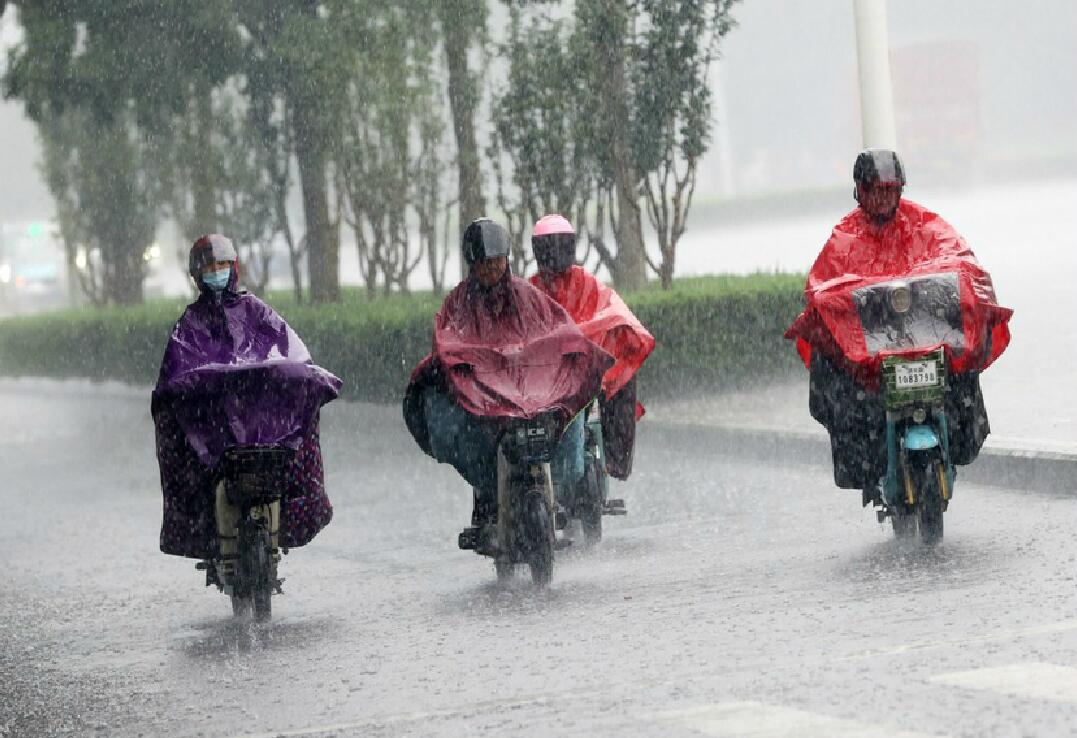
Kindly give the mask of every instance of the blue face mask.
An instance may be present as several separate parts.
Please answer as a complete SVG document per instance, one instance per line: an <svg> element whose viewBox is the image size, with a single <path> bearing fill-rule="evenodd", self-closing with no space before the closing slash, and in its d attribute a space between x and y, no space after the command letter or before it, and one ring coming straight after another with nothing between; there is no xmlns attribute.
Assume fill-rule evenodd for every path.
<svg viewBox="0 0 1077 738"><path fill-rule="evenodd" d="M220 291L224 290L230 280L231 272L231 268L226 268L202 274L202 281L206 286L215 291Z"/></svg>

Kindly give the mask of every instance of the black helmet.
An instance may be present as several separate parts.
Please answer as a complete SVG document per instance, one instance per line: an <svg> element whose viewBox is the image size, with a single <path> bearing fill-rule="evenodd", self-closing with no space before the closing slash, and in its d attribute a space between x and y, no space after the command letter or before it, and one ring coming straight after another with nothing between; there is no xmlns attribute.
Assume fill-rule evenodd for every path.
<svg viewBox="0 0 1077 738"><path fill-rule="evenodd" d="M902 163L896 152L886 149L876 149L872 148L861 151L856 158L853 174L854 182L858 185L870 185L878 182L906 185L906 178Z"/></svg>
<svg viewBox="0 0 1077 738"><path fill-rule="evenodd" d="M508 234L503 227L489 218L483 217L472 222L464 232L462 240L462 248L464 259L470 267L480 261L501 256L509 257L510 251L510 246Z"/></svg>
<svg viewBox="0 0 1077 738"><path fill-rule="evenodd" d="M189 264L188 272L201 289L204 285L202 278L202 267L219 262L232 262L232 271L229 290L234 288L234 281L238 279L238 255L230 239L220 234L210 234L201 237L193 244L189 254Z"/></svg>
<svg viewBox="0 0 1077 738"><path fill-rule="evenodd" d="M854 165L854 199L875 225L882 226L894 219L899 207L901 195L906 182L903 165L896 152L886 149L865 149L858 155Z"/></svg>

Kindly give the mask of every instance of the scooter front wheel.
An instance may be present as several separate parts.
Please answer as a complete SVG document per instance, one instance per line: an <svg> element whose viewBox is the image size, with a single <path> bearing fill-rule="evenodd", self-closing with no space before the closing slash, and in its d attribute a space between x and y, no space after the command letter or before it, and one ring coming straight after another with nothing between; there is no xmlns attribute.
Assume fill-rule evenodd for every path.
<svg viewBox="0 0 1077 738"><path fill-rule="evenodd" d="M527 532L528 558L533 583L541 588L547 586L552 579L553 565L553 543L554 539L552 517L546 497L541 494L530 494L527 499L524 517Z"/></svg>
<svg viewBox="0 0 1077 738"><path fill-rule="evenodd" d="M941 461L933 460L919 468L919 493L918 508L919 526L922 542L927 545L932 546L936 544L944 537L944 514L945 506L940 485L942 470Z"/></svg>
<svg viewBox="0 0 1077 738"><path fill-rule="evenodd" d="M244 619L249 617L251 612L251 602L250 598L235 595L231 595L231 600L233 616L237 618Z"/></svg>
<svg viewBox="0 0 1077 738"><path fill-rule="evenodd" d="M515 564L509 559L498 557L494 561L497 578L499 582L504 582L512 579L515 574Z"/></svg>
<svg viewBox="0 0 1077 738"><path fill-rule="evenodd" d="M902 540L906 540L916 535L917 529L917 518L916 514L903 511L895 511L891 514L891 521L895 537Z"/></svg>
<svg viewBox="0 0 1077 738"><path fill-rule="evenodd" d="M251 560L254 585L252 587L252 602L255 620L259 622L267 622L271 619L272 611L272 590L275 583L275 574L271 552L271 543L269 531L263 527L259 527L254 536L252 542Z"/></svg>
<svg viewBox="0 0 1077 738"><path fill-rule="evenodd" d="M267 528L259 521L248 518L240 524L238 540L238 550L239 558L236 564L236 572L234 588L240 595L232 595L233 611L236 615L246 615L248 610L253 610L254 619L259 622L267 622L271 617L271 604L272 592L276 584L276 567L273 559L271 537Z"/></svg>

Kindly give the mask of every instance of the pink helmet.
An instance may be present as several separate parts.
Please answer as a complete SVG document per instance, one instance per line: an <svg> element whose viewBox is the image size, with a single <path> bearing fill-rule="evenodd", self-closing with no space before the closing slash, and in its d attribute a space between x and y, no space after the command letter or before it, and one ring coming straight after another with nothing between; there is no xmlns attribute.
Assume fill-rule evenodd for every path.
<svg viewBox="0 0 1077 738"><path fill-rule="evenodd" d="M560 214L548 214L536 222L531 240L536 262L540 272L560 273L570 269L575 262L576 234L570 222Z"/></svg>
<svg viewBox="0 0 1077 738"><path fill-rule="evenodd" d="M538 220L535 224L533 230L533 236L541 236L557 234L571 234L575 235L575 230L569 221L560 214L547 214Z"/></svg>

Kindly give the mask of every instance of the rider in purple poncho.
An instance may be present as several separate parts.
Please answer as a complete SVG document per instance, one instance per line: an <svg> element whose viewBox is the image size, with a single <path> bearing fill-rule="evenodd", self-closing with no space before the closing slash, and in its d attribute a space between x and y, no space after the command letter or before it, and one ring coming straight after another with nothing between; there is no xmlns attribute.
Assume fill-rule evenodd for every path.
<svg viewBox="0 0 1077 738"><path fill-rule="evenodd" d="M200 291L197 300L189 305L173 329L151 399L164 502L160 547L165 553L209 560L217 554L217 530L214 513L214 486L218 462L226 449L242 445L282 445L297 450L288 472L281 508L280 546L293 548L308 543L332 518L332 509L325 491L318 428L319 408L337 396L341 380L314 364L303 342L279 315L259 299L238 289L239 260L230 240L217 234L200 238L191 249L190 272Z"/></svg>

